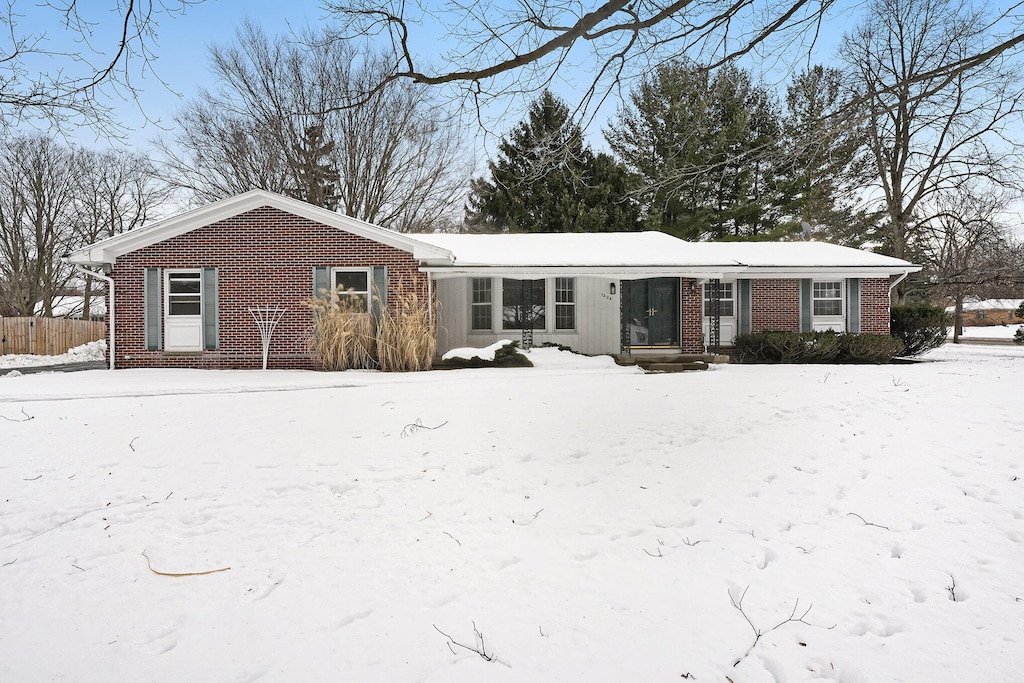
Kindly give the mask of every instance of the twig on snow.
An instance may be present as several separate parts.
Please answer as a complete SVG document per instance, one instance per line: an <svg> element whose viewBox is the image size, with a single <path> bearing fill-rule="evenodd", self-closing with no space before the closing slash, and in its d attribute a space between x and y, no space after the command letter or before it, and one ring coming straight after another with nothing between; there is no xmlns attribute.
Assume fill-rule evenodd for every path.
<svg viewBox="0 0 1024 683"><path fill-rule="evenodd" d="M957 601L956 591L955 593L956 585L955 578L950 574L951 584L945 588L950 594L950 599L955 602Z"/></svg>
<svg viewBox="0 0 1024 683"><path fill-rule="evenodd" d="M451 538L461 547L461 542L451 534L450 533L445 531L443 533Z"/></svg>
<svg viewBox="0 0 1024 683"><path fill-rule="evenodd" d="M21 408L21 412L24 417L21 419L10 418L1 414L0 416L4 419L11 422L26 422L34 419L34 416L28 415L24 408Z"/></svg>
<svg viewBox="0 0 1024 683"><path fill-rule="evenodd" d="M477 628L474 621L472 621L475 641L475 646L469 646L455 640L448 634L442 631L434 624L435 630L448 639L448 647L454 653L453 645L478 654L482 658L487 661L495 661L495 653L487 653L483 635Z"/></svg>
<svg viewBox="0 0 1024 683"><path fill-rule="evenodd" d="M139 436L135 436L129 443L129 446L133 453L134 451L135 453L134 442L140 438Z"/></svg>
<svg viewBox="0 0 1024 683"><path fill-rule="evenodd" d="M23 478L23 481L35 481L41 478L42 474L39 475L33 478Z"/></svg>
<svg viewBox="0 0 1024 683"><path fill-rule="evenodd" d="M211 574L226 571L231 567L227 567L211 570L196 572L173 573L160 571L153 569L149 557L144 550L141 555L146 558L148 567L150 571L157 575L173 577L198 576Z"/></svg>
<svg viewBox="0 0 1024 683"><path fill-rule="evenodd" d="M869 522L860 515L851 511L847 516L854 516L861 520L863 524L869 526L873 526L887 530L890 530L889 527L871 522Z"/></svg>
<svg viewBox="0 0 1024 683"><path fill-rule="evenodd" d="M733 595L731 590L729 591L730 602L735 609L740 612L754 633L754 640L746 652L734 662L733 667L738 666L752 651L762 637L776 630L789 623L802 623L809 626L816 626L804 620L813 607L813 603L797 617L799 606L799 597L796 601L789 616L770 628L762 630L755 626L743 607L743 601L748 590L749 586L743 590L738 600ZM832 626L827 629L836 628Z"/></svg>
<svg viewBox="0 0 1024 683"><path fill-rule="evenodd" d="M12 565L17 562L17 558L15 558L15 559L2 565L4 567Z"/></svg>
<svg viewBox="0 0 1024 683"><path fill-rule="evenodd" d="M403 438L410 436L420 430L435 430L445 426L448 422L447 420L435 426L428 426L423 424L421 419L417 418L414 422L406 425L399 435Z"/></svg>

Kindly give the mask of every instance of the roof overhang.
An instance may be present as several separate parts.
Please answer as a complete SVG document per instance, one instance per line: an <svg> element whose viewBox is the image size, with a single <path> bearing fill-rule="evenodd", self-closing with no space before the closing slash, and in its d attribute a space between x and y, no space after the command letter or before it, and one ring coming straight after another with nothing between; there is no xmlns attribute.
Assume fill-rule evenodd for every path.
<svg viewBox="0 0 1024 683"><path fill-rule="evenodd" d="M726 267L720 266L695 267L689 266L680 266L676 267L663 265L647 266L501 266L458 266L446 267L422 266L420 270L429 274L434 280L463 277L501 277L511 279L533 279L545 277L601 277L622 280L630 280L663 277L677 277L699 279L723 279L727 273L738 274L735 264Z"/></svg>
<svg viewBox="0 0 1024 683"><path fill-rule="evenodd" d="M407 235L294 199L262 190L251 191L219 201L95 243L79 249L65 257L66 262L86 266L108 266L114 264L118 257L217 222L263 207L269 207L353 234L411 253L416 260L450 264L455 259L448 250L421 241Z"/></svg>

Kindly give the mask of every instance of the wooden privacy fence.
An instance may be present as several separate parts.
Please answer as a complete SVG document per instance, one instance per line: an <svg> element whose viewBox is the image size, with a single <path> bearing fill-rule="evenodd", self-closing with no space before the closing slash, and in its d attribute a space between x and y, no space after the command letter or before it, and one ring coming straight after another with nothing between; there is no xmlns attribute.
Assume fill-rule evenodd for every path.
<svg viewBox="0 0 1024 683"><path fill-rule="evenodd" d="M105 338L107 325L102 321L87 321L59 318L27 317L0 317L0 354L18 354L59 355L76 346Z"/></svg>

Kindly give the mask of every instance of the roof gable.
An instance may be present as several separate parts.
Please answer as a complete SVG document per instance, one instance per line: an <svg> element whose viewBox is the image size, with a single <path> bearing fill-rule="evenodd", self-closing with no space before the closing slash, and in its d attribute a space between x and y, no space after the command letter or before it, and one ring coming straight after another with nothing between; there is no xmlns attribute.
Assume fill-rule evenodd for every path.
<svg viewBox="0 0 1024 683"><path fill-rule="evenodd" d="M252 190L157 222L86 246L69 254L67 260L72 263L87 265L113 264L118 257L212 224L263 207L269 207L411 253L416 259L450 261L452 256L446 250L406 235L360 220L297 200L263 190Z"/></svg>

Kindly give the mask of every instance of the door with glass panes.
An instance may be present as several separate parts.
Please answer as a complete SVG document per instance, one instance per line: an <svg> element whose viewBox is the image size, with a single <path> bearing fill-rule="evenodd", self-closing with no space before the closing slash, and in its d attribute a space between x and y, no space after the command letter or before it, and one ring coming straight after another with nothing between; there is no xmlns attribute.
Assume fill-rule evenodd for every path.
<svg viewBox="0 0 1024 683"><path fill-rule="evenodd" d="M676 278L651 278L623 283L624 289L628 289L628 305L626 309L627 318L625 322L628 332L631 347L680 347L680 280Z"/></svg>

